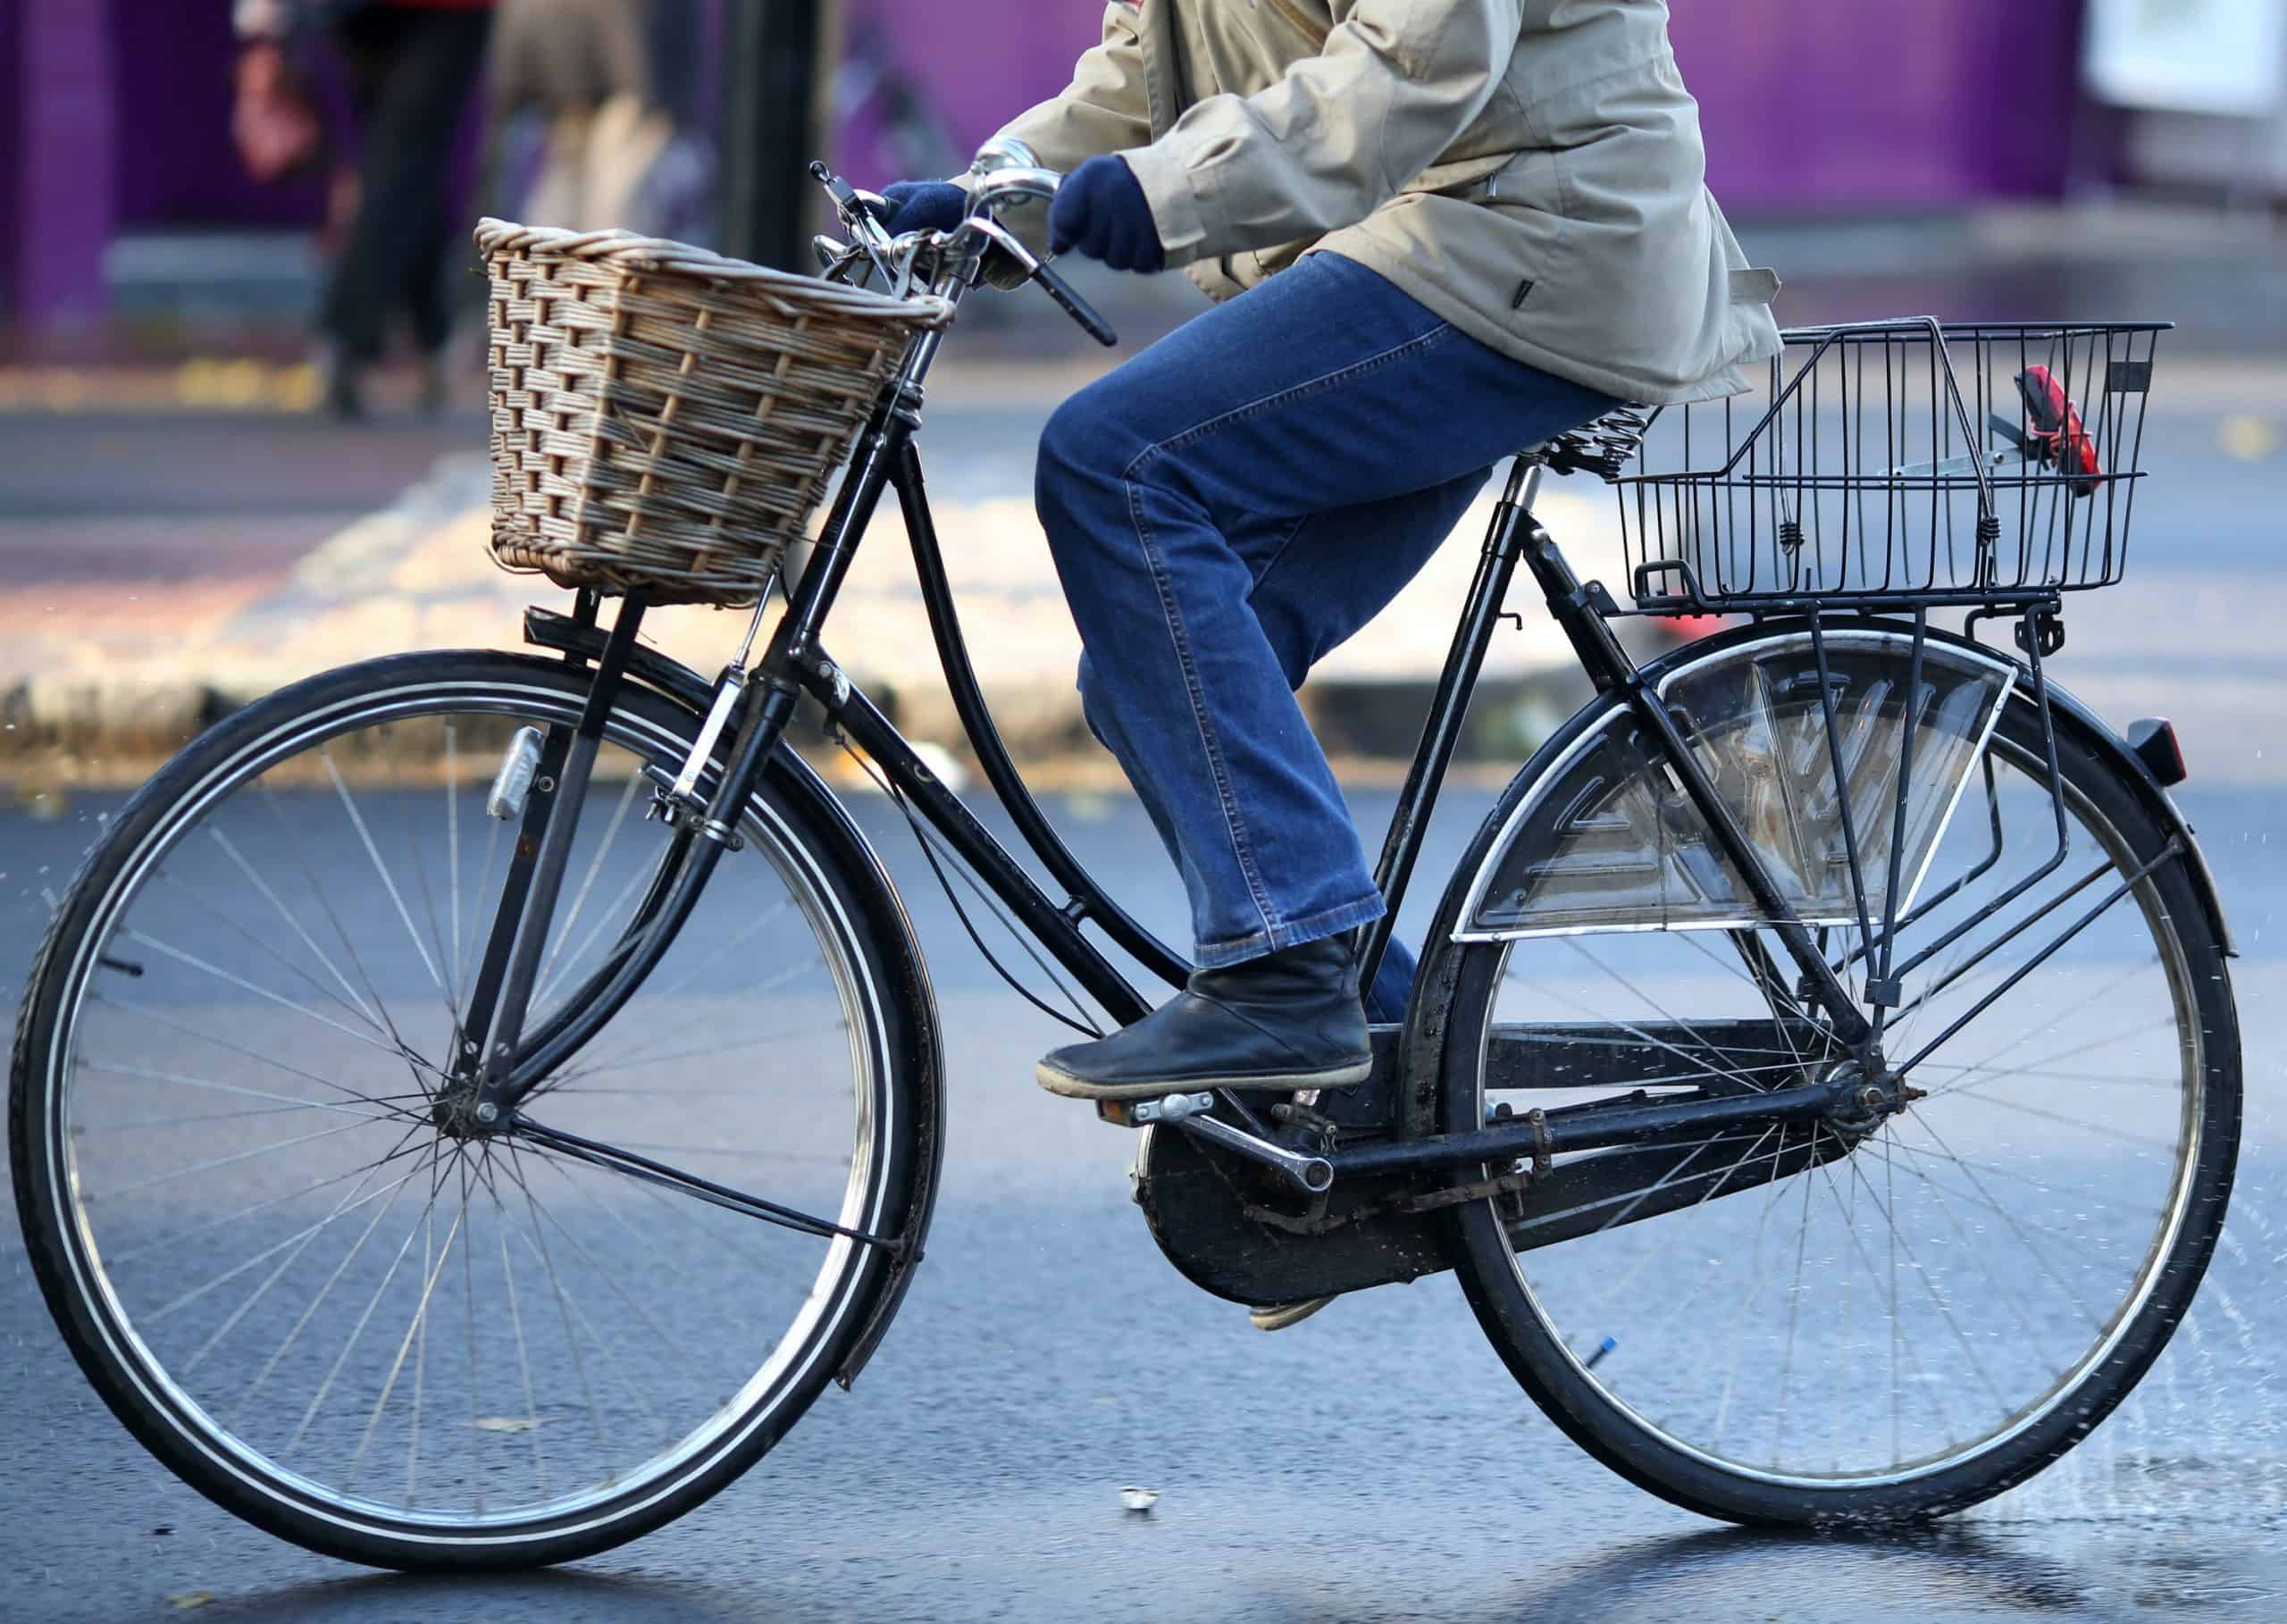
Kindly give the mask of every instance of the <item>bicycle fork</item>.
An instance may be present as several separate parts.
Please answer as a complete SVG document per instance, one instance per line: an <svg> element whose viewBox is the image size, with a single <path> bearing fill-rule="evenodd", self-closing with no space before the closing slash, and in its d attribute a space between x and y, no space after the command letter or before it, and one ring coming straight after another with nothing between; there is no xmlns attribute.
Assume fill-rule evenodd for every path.
<svg viewBox="0 0 2287 1624"><path fill-rule="evenodd" d="M520 816L519 830L469 1003L457 1017L448 1080L431 1109L440 1125L482 1132L512 1112L517 1097L508 1088L539 967L607 720L622 687L645 607L641 594L630 594L615 622L577 722L569 729L551 727L538 744L536 759L518 758L524 741L514 742L487 809L495 817ZM580 596L580 619L592 625L598 600L585 590Z"/></svg>

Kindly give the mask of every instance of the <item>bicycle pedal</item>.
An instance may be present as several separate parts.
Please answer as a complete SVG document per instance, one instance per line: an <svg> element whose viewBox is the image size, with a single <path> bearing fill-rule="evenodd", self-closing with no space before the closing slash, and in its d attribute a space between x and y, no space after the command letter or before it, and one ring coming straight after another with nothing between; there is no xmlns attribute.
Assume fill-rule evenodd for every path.
<svg viewBox="0 0 2287 1624"><path fill-rule="evenodd" d="M1213 1092L1172 1093L1152 1100L1097 1101L1100 1118L1118 1125L1138 1127L1162 1124L1175 1126L1195 1137L1211 1142L1233 1153L1277 1172L1307 1193L1322 1194L1333 1183L1333 1168L1328 1159L1293 1151L1209 1115L1216 1102Z"/></svg>
<svg viewBox="0 0 2287 1624"><path fill-rule="evenodd" d="M1140 1127L1160 1122L1174 1122L1211 1110L1215 1103L1212 1092L1181 1093L1177 1092L1156 1099L1135 1100L1102 1100L1096 1102L1100 1119L1122 1126Z"/></svg>

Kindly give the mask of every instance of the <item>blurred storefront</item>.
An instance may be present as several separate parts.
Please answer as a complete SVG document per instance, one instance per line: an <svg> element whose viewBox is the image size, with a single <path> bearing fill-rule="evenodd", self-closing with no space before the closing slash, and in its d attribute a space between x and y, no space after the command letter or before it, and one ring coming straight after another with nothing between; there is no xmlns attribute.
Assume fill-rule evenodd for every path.
<svg viewBox="0 0 2287 1624"><path fill-rule="evenodd" d="M2241 96L2226 113L2184 110L2108 80L2098 33L2110 27L2114 66L2159 31L2195 56L2246 49L2248 19L2276 21L2284 0L1696 0L1675 5L1671 31L1707 129L1713 183L1737 216L1878 216L1963 209L1994 200L2060 197L2076 176L2179 178L2278 193L2287 188L2287 126L2276 111L2278 72L2261 107ZM0 0L0 313L40 324L115 306L124 245L162 235L266 240L263 233L306 233L325 210L322 177L265 188L246 180L230 143L230 0ZM1014 109L1056 88L1098 26L1094 0L978 0L921 6L906 0L841 0L834 29L841 65L832 86L835 160L862 182L951 167ZM734 0L699 0L714 42ZM693 103L713 109L720 98L701 86ZM2274 29L2274 66L2287 65Z"/></svg>

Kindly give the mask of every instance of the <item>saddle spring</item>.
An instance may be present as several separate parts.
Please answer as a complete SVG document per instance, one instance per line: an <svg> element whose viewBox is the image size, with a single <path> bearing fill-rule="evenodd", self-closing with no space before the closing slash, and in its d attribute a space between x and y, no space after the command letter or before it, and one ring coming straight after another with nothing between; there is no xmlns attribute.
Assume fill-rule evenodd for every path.
<svg viewBox="0 0 2287 1624"><path fill-rule="evenodd" d="M1617 481L1622 469L1638 453L1656 409L1638 406L1621 406L1582 426L1552 438L1542 448L1544 465L1555 473L1592 473L1610 483Z"/></svg>

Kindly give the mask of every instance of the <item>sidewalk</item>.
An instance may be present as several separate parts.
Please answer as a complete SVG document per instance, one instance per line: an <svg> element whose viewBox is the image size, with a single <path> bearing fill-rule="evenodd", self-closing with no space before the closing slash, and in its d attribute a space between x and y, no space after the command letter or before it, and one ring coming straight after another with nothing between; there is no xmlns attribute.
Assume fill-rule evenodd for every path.
<svg viewBox="0 0 2287 1624"><path fill-rule="evenodd" d="M358 658L426 648L515 645L524 605L568 607L567 595L543 580L503 573L487 552L489 468L482 451L444 451L393 503L340 526L290 564L265 558L172 582L128 583L55 576L18 586L0 575L0 766L74 782L136 779L191 732L237 704L317 671ZM1071 684L1079 647L1026 496L936 501L937 523L974 661L1009 743L1029 759L1074 764L1093 755ZM1451 544L1374 629L1328 660L1311 692L1329 745L1336 752L1393 758L1409 749L1476 557L1474 546ZM828 647L913 737L958 748L959 735L893 503L876 520L837 607ZM1510 754L1541 735L1581 697L1562 640L1537 615L1495 642L1479 719L1488 746ZM744 624L745 615L683 607L652 613L645 640L705 673L718 668ZM1608 504L1560 493L1543 505L1595 557L1610 526ZM222 545L212 520L174 522L173 539L192 548ZM33 525L0 522L0 560L23 557ZM153 539L141 520L116 530L124 549ZM1462 523L1464 534L1483 530L1491 496Z"/></svg>

